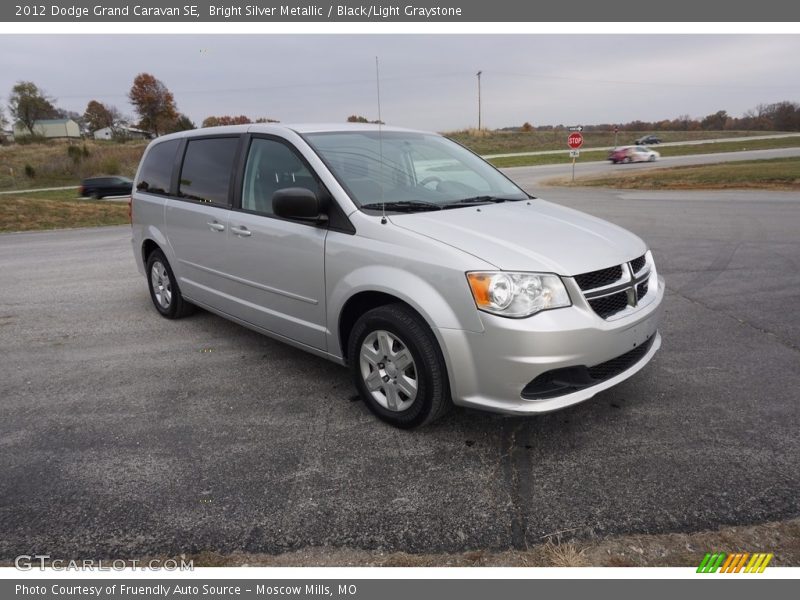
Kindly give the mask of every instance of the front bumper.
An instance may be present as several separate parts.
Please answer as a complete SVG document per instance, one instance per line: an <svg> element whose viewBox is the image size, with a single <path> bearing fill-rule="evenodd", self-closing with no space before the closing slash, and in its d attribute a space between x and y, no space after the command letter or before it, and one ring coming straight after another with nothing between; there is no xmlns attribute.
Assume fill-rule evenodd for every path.
<svg viewBox="0 0 800 600"><path fill-rule="evenodd" d="M529 414L550 412L584 401L632 376L649 362L661 346L661 339L658 329L664 297L664 279L659 277L657 290L651 290L645 304L621 318L605 320L596 315L577 289L569 289L574 302L572 307L545 311L526 319L510 319L481 313L484 331L479 333L450 329L438 329L449 372L453 401L458 405L507 414ZM539 375L553 370L578 366L594 367L621 356L652 339L647 352L623 371L594 385L545 399L527 399L522 397L522 389Z"/></svg>

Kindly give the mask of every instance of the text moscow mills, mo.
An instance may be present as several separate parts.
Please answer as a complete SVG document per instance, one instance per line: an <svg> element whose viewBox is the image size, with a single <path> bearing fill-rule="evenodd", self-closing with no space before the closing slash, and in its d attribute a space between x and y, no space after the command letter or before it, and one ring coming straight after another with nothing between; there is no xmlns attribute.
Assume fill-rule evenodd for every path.
<svg viewBox="0 0 800 600"><path fill-rule="evenodd" d="M188 584L166 585L162 584L148 585L108 584L104 585L68 584L33 585L19 584L15 585L15 595L20 596L34 595L41 596L81 596L96 597L120 595L126 597L156 597L167 598L189 596L240 596L253 593L259 596L329 596L336 597L357 595L358 589L355 584L340 584L336 585L308 584L271 585L267 584L243 585L214 585L208 584L198 585Z"/></svg>

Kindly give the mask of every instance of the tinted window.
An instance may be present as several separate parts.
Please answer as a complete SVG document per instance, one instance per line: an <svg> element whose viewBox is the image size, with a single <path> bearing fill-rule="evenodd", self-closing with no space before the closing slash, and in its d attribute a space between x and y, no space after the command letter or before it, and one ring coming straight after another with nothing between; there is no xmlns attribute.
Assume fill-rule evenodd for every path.
<svg viewBox="0 0 800 600"><path fill-rule="evenodd" d="M239 142L239 138L212 138L206 139L192 140L188 142L180 177L178 194L182 197L203 202L224 205L228 205L228 195L229 185L232 174L236 151Z"/></svg>
<svg viewBox="0 0 800 600"><path fill-rule="evenodd" d="M179 145L179 140L169 140L158 144L152 147L147 154L141 169L138 181L136 185L136 190L156 194L169 194L170 186L175 155Z"/></svg>
<svg viewBox="0 0 800 600"><path fill-rule="evenodd" d="M295 152L285 144L273 140L256 138L251 143L245 174L241 208L266 214L273 214L272 197L275 192L281 189L293 187L303 187L319 195L319 183Z"/></svg>

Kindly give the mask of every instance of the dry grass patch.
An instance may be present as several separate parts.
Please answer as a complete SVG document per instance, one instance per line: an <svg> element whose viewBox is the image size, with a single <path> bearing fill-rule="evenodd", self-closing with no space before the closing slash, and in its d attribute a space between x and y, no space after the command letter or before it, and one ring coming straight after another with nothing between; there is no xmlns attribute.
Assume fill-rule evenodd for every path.
<svg viewBox="0 0 800 600"><path fill-rule="evenodd" d="M0 147L0 190L27 189L78 184L82 178L101 175L120 175L129 177L133 176L147 143L143 141L134 141L123 143L87 140L78 142L53 141L49 143L21 144Z"/></svg>
<svg viewBox="0 0 800 600"><path fill-rule="evenodd" d="M572 567L599 566L617 567L630 566L665 567L697 567L706 552L718 551L733 552L774 552L773 566L800 566L800 518L786 521L749 526L730 526L711 531L687 533L618 536L600 540L576 541L562 541L556 538L531 546L525 550L490 551L486 550L473 550L460 553L420 554L373 551L343 548L314 547L276 555L239 553L225 554L206 552L184 557L194 560L195 566L351 566L396 567Z"/></svg>
<svg viewBox="0 0 800 600"><path fill-rule="evenodd" d="M117 225L129 223L127 202L100 200L84 200L76 198L76 190L66 190L57 192L0 195L0 232L7 232Z"/></svg>

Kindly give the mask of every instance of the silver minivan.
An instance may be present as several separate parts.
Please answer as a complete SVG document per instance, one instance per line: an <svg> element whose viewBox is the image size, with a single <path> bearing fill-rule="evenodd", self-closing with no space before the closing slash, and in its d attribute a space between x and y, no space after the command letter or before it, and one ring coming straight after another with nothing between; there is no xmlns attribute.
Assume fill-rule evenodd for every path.
<svg viewBox="0 0 800 600"><path fill-rule="evenodd" d="M196 306L350 368L359 395L379 418L405 429L433 422L453 404L509 414L534 414L557 410L585 400L633 375L649 362L662 343L657 329L665 290L650 251L639 237L606 221L532 197L475 154L440 135L377 125L302 125L260 124L195 130L164 136L149 143L137 172L132 199L133 248L139 270L145 275L155 309L167 319L182 317Z"/></svg>

